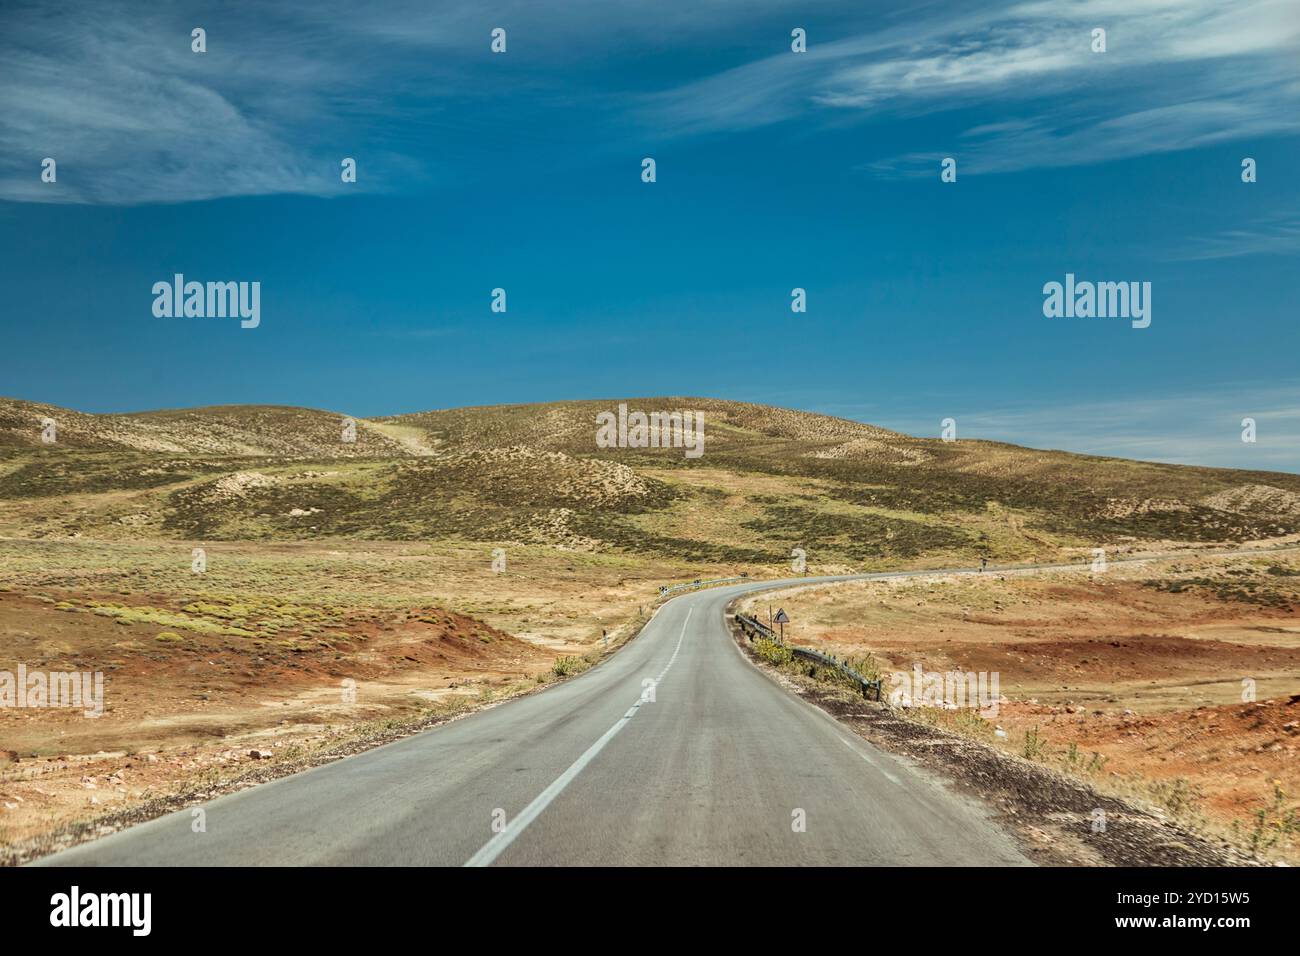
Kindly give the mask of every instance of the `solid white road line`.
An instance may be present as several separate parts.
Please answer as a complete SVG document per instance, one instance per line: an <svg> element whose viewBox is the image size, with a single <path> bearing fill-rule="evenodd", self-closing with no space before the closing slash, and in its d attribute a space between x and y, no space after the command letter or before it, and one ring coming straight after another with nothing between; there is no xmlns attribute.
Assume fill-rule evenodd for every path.
<svg viewBox="0 0 1300 956"><path fill-rule="evenodd" d="M615 735L628 724L636 714L643 700L640 696L636 703L609 729L499 833L494 836L465 863L465 867L485 867L495 861L527 827L581 772ZM693 608L688 609L677 644L668 662L655 680L656 684L661 681L677 658Z"/></svg>

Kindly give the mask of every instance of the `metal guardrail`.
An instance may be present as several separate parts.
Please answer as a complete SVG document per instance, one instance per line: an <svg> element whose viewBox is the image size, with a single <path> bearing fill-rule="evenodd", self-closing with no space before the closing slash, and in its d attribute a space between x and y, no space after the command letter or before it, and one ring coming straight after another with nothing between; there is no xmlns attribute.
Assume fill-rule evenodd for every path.
<svg viewBox="0 0 1300 956"><path fill-rule="evenodd" d="M814 661L828 667L835 669L858 684L863 697L869 700L881 701L881 681L867 679L846 663L815 650L785 644L775 631L760 622L752 616L737 614L735 618L747 638L752 641L758 637L768 640L790 650L793 656Z"/></svg>
<svg viewBox="0 0 1300 956"><path fill-rule="evenodd" d="M735 618L741 627L743 633L752 641L756 635L766 639L781 643L777 633L750 615L736 614Z"/></svg>
<svg viewBox="0 0 1300 956"><path fill-rule="evenodd" d="M670 586L660 586L659 592L661 596L683 590L697 589L711 585L744 581L748 580L748 574L743 574L734 577L704 580L698 579L692 582Z"/></svg>

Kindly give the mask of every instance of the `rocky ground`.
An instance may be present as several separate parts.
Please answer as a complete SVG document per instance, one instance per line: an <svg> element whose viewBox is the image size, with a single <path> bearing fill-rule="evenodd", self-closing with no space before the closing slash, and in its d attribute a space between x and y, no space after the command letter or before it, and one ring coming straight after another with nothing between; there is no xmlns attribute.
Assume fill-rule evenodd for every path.
<svg viewBox="0 0 1300 956"><path fill-rule="evenodd" d="M868 738L911 756L940 761L953 776L990 792L1046 834L1065 820L1061 838L1078 839L1075 815L1121 801L1126 819L1176 825L1201 840L1189 863L1210 844L1264 860L1300 857L1300 557L1294 551L1253 557L1203 556L1112 566L1102 574L1086 572L954 576L797 589L747 601L741 607L764 614L769 603L782 605L792 621L786 628L789 641L837 655L882 678L887 695L897 672L999 672L1001 698L995 712L930 707L902 698L893 709L854 708L855 727ZM1140 862L1119 848L1098 846L1090 839L1070 850L1073 859L1086 860L1089 845L1102 862Z"/></svg>
<svg viewBox="0 0 1300 956"><path fill-rule="evenodd" d="M229 545L212 547L206 574L191 573L187 548L91 542L0 542L0 672L98 672L104 675L104 713L87 717L84 708L0 707L0 844L19 847L59 832L82 834L168 806L180 794L198 792L306 759L525 693L580 670L600 654L634 633L663 582L690 578L687 572L643 562L587 560L545 549L510 551L505 571L495 572L488 549L390 545Z"/></svg>

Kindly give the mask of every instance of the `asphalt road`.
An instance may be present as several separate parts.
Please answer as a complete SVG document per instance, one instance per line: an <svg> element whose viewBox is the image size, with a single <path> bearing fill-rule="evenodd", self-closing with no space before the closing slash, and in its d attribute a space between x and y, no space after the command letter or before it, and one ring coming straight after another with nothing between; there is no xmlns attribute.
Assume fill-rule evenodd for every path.
<svg viewBox="0 0 1300 956"><path fill-rule="evenodd" d="M738 593L778 583L767 581L716 588L681 596L665 604L635 640L588 672L557 686L352 757L206 803L206 832L192 832L190 810L181 811L46 858L37 865L1024 865L1028 862L975 802L949 791L931 775L872 747L817 709L781 688L745 658L724 628L724 608Z"/></svg>

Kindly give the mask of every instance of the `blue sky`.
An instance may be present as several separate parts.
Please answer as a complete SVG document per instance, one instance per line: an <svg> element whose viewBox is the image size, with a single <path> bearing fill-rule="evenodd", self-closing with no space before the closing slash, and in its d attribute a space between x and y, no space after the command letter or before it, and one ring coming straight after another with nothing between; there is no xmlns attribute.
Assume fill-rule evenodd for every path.
<svg viewBox="0 0 1300 956"><path fill-rule="evenodd" d="M1294 0L1088 0L1078 3L539 2L386 3L321 3L7 4L0 13L0 330L0 394L102 412L240 402L298 404L369 416L449 406L596 397L707 395L824 411L930 436L951 416L961 436L1148 459L1300 471L1300 185L1300 5ZM179 272L194 280L262 282L262 325L242 330L234 319L155 319L151 286ZM1085 280L1152 282L1152 321L1044 318L1042 286L1070 272ZM357 158L358 183L340 182L341 158ZM808 313L790 312L791 288L807 289ZM1244 416L1258 420L1258 443L1239 441ZM957 159L957 183L940 182L940 160ZM507 30L507 53L489 52L492 28ZM790 52L792 28L807 30L808 53ZM507 289L507 313L489 311L494 287ZM57 183L39 180L45 156L58 160ZM640 182L644 156L656 158L658 182ZM207 30L207 53L191 53L190 31ZM1257 160L1258 182L1241 182L1242 158ZM1092 28L1107 29L1107 52L1092 53Z"/></svg>

